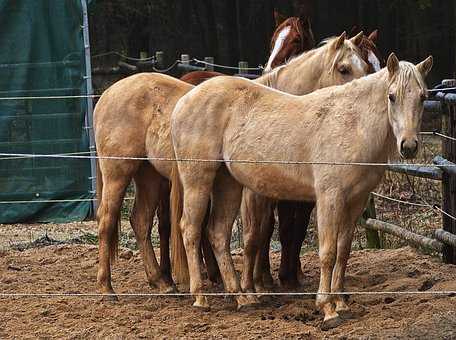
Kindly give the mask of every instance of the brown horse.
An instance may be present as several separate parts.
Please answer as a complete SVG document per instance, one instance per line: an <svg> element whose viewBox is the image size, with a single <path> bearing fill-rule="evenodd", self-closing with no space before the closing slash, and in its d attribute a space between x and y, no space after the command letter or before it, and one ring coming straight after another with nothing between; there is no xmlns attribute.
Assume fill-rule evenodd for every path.
<svg viewBox="0 0 456 340"><path fill-rule="evenodd" d="M241 291L230 253L231 230L240 206L243 186L261 195L275 199L317 202L319 251L321 274L316 304L324 313L323 329L336 327L350 311L342 295L327 294L343 292L345 271L350 251L355 222L362 212L370 192L378 184L386 168L386 164L396 149L403 158L414 158L418 149L418 134L427 90L424 79L432 67L432 56L416 66L407 62L401 62L391 53L386 69L341 86L325 88L301 97L286 94L243 79L230 77L217 77L195 88L180 99L174 109L171 119L171 132L179 174L173 180L173 192L182 185L183 213L180 223L190 270L190 288L196 299L194 306L208 308L208 301L204 295L198 251L202 220L211 197L209 237L219 264L226 290L231 293ZM359 166L354 163L379 163L377 166ZM238 305L244 302L238 296ZM192 160L214 160L212 161L185 161Z"/></svg>
<svg viewBox="0 0 456 340"><path fill-rule="evenodd" d="M299 257L302 244L305 238L311 213L316 203L308 202L301 202L279 201L277 205L280 241L282 246L279 273L279 278L282 285L291 288L303 283L303 276ZM274 224L273 211L265 216L259 217L248 217L263 220L264 236L266 238L263 242L259 263L259 268L255 268L255 287L259 290L263 290L265 286L270 286L272 283L272 276L270 272L269 257L270 240L273 232ZM361 54L366 63L369 65L369 74L379 71L381 66L384 66L384 60L376 45L378 37L378 31L374 30L369 36L364 36L360 45ZM264 208L254 207L251 205L250 209L254 209L253 213L260 211L264 214Z"/></svg>
<svg viewBox="0 0 456 340"><path fill-rule="evenodd" d="M314 47L315 45L315 41L311 26L310 19L308 18L290 17L281 23L276 29L271 40L271 46L270 57L263 72L268 72L278 66L283 64L287 60L302 53Z"/></svg>
<svg viewBox="0 0 456 340"><path fill-rule="evenodd" d="M214 77L219 76L224 76L225 74L217 72L211 71L194 71L187 73L179 79L183 81L196 86L205 81Z"/></svg>
<svg viewBox="0 0 456 340"><path fill-rule="evenodd" d="M97 277L98 286L102 293L114 294L111 282L111 263L115 257L117 246L117 222L126 188L133 178L135 185L135 201L130 221L136 237L149 283L167 293L174 289L171 278L163 274L157 262L150 238L152 224L160 193L167 190L174 163L157 158L173 158L174 154L170 134L170 116L175 104L185 94L195 87L189 84L168 76L154 73L143 73L128 77L116 83L103 93L94 111L94 129L98 155L102 157L99 161L98 176L100 204L97 213L99 233L99 263ZM347 41L345 33L326 45L314 50L308 54L297 57L291 62L257 79L255 83L272 86L276 89L298 94L308 93L321 86L344 83L365 74L367 66L361 59L357 46L361 41L359 36ZM160 233L161 242L168 242L170 236ZM105 156L122 156L128 159L110 159ZM139 157L150 157L149 161L134 159Z"/></svg>

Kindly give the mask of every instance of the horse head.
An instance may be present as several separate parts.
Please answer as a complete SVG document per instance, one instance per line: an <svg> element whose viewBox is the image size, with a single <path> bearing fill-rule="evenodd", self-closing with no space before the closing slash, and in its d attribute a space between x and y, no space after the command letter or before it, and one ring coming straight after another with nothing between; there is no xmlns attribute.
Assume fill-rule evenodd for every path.
<svg viewBox="0 0 456 340"><path fill-rule="evenodd" d="M427 97L427 88L424 80L432 68L433 62L432 55L417 65L407 62L400 62L393 52L389 57L387 62L388 82L388 118L396 140L397 149L402 158L408 159L416 156L418 149L418 135L420 128L423 111L424 102Z"/></svg>
<svg viewBox="0 0 456 340"><path fill-rule="evenodd" d="M378 30L374 30L368 37L364 35L360 45L361 54L365 62L367 62L369 66L369 73L379 72L378 71L385 66L385 60L379 50L376 44L378 39Z"/></svg>
<svg viewBox="0 0 456 340"><path fill-rule="evenodd" d="M310 19L306 18L290 17L278 25L271 40L271 54L264 72L268 72L295 56L300 54L305 51L312 49L315 45L314 36L311 27Z"/></svg>
<svg viewBox="0 0 456 340"><path fill-rule="evenodd" d="M364 36L363 32L361 32L351 39L347 39L347 35L345 31L339 37L326 39L322 43L323 45L327 45L325 55L321 62L325 63L329 68L329 72L323 73L320 79L320 87L324 87L343 84L366 75L368 72L369 66L363 59L360 47Z"/></svg>

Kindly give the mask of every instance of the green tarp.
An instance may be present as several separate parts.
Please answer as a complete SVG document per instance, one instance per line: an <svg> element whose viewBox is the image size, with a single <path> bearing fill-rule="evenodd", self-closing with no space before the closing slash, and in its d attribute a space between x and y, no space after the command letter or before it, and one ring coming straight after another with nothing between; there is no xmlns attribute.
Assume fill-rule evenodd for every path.
<svg viewBox="0 0 456 340"><path fill-rule="evenodd" d="M83 35L83 14L81 0L0 0L0 98L30 96L70 96L86 94L86 76L85 53ZM71 200L92 198L90 178L90 160L39 158L28 158L8 159L0 158L0 223L6 223L30 221L43 222L62 222L82 220L91 214L91 202L4 204L5 201ZM0 153L52 154L61 153L80 153L89 151L88 134L85 125L85 116L88 110L87 100L83 98L76 99L38 99L28 100L20 99L8 100L0 99Z"/></svg>

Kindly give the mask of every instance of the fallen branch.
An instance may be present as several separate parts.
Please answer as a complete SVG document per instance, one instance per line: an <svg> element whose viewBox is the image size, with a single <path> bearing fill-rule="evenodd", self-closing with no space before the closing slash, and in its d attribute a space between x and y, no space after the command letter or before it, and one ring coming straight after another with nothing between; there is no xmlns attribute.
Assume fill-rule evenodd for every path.
<svg viewBox="0 0 456 340"><path fill-rule="evenodd" d="M391 234L404 240L410 244L414 246L421 247L430 250L434 251L441 252L444 244L439 241L417 234L395 225L378 220L374 219L367 219L365 226L367 228L373 230L381 231L386 233Z"/></svg>
<svg viewBox="0 0 456 340"><path fill-rule="evenodd" d="M438 229L436 230L435 231L435 238L440 241L451 246L456 247L456 235L453 234L442 229Z"/></svg>

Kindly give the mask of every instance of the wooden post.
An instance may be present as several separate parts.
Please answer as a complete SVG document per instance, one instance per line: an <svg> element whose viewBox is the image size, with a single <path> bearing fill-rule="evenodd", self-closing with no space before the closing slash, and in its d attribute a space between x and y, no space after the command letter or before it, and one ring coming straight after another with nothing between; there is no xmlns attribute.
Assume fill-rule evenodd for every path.
<svg viewBox="0 0 456 340"><path fill-rule="evenodd" d="M239 71L238 69L239 74L248 74L248 62L244 61L239 61L238 65Z"/></svg>
<svg viewBox="0 0 456 340"><path fill-rule="evenodd" d="M157 68L162 69L164 68L164 52L162 51L156 51L155 55L156 65Z"/></svg>
<svg viewBox="0 0 456 340"><path fill-rule="evenodd" d="M448 172L444 171L442 177L442 201L443 210L454 216L456 215L456 176ZM456 104L443 103L443 107L444 113L442 121L442 130L444 134L452 137L456 137ZM443 137L442 142L442 149L444 158L451 162L456 163L456 142ZM451 246L452 245L445 244L443 248L443 262L451 264L456 264L456 248ZM449 217L443 214L443 230L456 236L456 221Z"/></svg>
<svg viewBox="0 0 456 340"><path fill-rule="evenodd" d="M187 54L182 54L181 56L181 60L182 64L186 65L190 65L190 56Z"/></svg>
<svg viewBox="0 0 456 340"><path fill-rule="evenodd" d="M366 229L367 248L374 248L379 249L383 247L383 243L378 231L370 229ZM373 195L371 194L370 193L366 208L364 212L362 217L365 223L368 219L376 219L375 201Z"/></svg>
<svg viewBox="0 0 456 340"><path fill-rule="evenodd" d="M215 64L214 63L214 57L205 57L204 60L205 62L210 63L206 65L206 70L209 71L214 71L214 66L209 64Z"/></svg>
<svg viewBox="0 0 456 340"><path fill-rule="evenodd" d="M146 51L140 51L140 59L146 59L148 56L148 52Z"/></svg>

